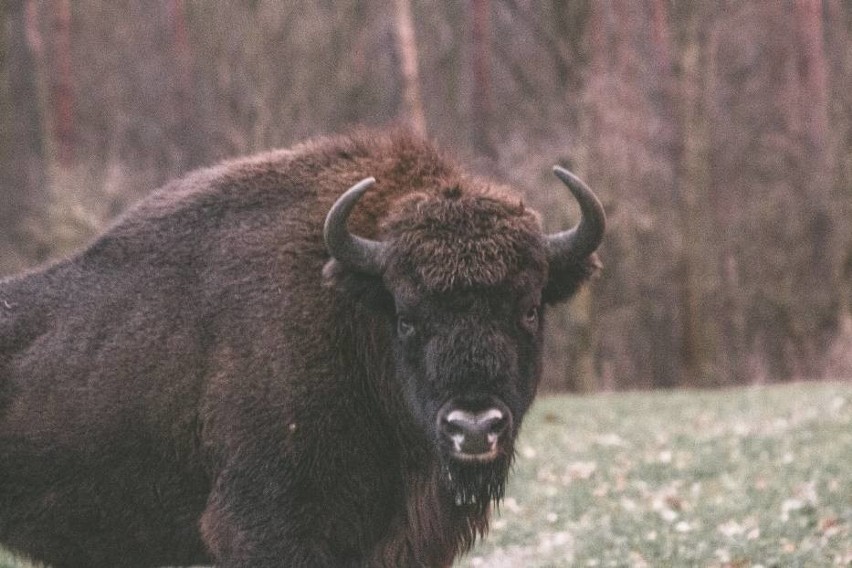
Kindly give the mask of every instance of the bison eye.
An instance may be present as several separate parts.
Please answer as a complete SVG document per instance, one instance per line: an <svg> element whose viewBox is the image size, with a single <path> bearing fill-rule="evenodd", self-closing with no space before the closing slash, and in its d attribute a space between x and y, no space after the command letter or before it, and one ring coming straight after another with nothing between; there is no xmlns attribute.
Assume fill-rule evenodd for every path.
<svg viewBox="0 0 852 568"><path fill-rule="evenodd" d="M523 326L527 329L533 331L537 329L540 315L540 311L538 306L533 306L523 315L522 322Z"/></svg>
<svg viewBox="0 0 852 568"><path fill-rule="evenodd" d="M412 336L415 331L415 327L411 320L403 316L399 316L397 320L397 332L399 337L404 339Z"/></svg>

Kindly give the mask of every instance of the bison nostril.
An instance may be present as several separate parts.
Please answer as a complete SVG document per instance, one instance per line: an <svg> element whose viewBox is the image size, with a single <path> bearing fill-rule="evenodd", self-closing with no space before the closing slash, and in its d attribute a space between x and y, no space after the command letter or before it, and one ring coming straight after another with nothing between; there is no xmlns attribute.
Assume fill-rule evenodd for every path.
<svg viewBox="0 0 852 568"><path fill-rule="evenodd" d="M504 432L508 424L508 422L505 418L501 417L501 418L492 420L485 425L490 436L491 435L498 436Z"/></svg>
<svg viewBox="0 0 852 568"><path fill-rule="evenodd" d="M450 435L464 434L465 430L462 424L456 421L450 421L445 418L442 423L442 425L444 432Z"/></svg>

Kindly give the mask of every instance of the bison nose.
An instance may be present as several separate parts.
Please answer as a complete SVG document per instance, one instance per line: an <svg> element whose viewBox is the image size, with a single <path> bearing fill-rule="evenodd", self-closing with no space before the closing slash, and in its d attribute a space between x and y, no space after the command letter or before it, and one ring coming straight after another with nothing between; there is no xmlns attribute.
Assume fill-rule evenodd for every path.
<svg viewBox="0 0 852 568"><path fill-rule="evenodd" d="M495 407L474 412L460 409L452 409L440 415L439 420L439 427L441 435L450 445L454 456L461 459L471 459L480 461L493 459L497 455L498 443L501 436L508 428L510 421L508 412Z"/></svg>

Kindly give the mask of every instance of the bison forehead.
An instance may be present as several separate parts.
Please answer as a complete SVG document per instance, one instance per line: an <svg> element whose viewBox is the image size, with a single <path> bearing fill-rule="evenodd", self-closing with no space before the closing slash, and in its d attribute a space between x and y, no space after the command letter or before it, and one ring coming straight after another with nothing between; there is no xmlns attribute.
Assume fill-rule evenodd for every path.
<svg viewBox="0 0 852 568"><path fill-rule="evenodd" d="M392 243L386 275L389 279L402 278L412 280L426 290L442 292L460 288L492 286L518 278L530 272L543 275L546 265L542 234L538 217L520 204L481 195L462 197L455 193L446 192L437 197L415 196L400 204L384 223L384 230L387 240Z"/></svg>

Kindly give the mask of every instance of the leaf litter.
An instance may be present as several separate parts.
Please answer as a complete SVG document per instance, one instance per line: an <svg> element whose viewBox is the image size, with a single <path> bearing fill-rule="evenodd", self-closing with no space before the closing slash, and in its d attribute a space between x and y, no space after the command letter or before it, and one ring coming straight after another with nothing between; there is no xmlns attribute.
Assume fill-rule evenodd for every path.
<svg viewBox="0 0 852 568"><path fill-rule="evenodd" d="M556 396L539 400L524 425L517 463L492 533L456 565L460 566L525 566L529 567L698 565L718 568L788 566L852 566L852 387L852 383L810 383L719 391L606 394L582 397Z"/></svg>

